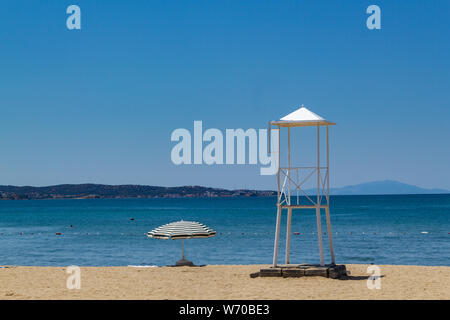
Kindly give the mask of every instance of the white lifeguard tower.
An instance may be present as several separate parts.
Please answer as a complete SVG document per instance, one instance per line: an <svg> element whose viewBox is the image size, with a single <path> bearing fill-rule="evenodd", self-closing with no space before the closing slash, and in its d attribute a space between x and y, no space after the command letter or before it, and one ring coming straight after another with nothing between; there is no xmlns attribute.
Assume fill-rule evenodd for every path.
<svg viewBox="0 0 450 320"><path fill-rule="evenodd" d="M292 209L315 209L317 222L317 230L320 261L320 266L325 266L324 259L321 219L322 208L325 211L331 261L330 266L334 268L335 264L329 206L330 202L329 191L329 126L336 124L328 121L307 109L302 105L300 108L289 114L277 121L270 121L269 126L270 130L278 130L278 150L271 150L271 152L278 152L278 159L279 167L277 176L278 186L276 227L273 260L273 268L276 268L278 264L278 253L280 233L281 215L286 208L287 217L285 263L288 267L290 264L290 251L291 229ZM304 167L291 167L291 128L308 126L317 127L317 161L314 166ZM280 158L281 152L281 128L287 128L287 167L282 167ZM325 165L321 165L320 158L320 131L324 126L326 130L326 158ZM313 182L314 196L310 191L308 195L303 188L306 182ZM339 276L343 273L339 270ZM291 195L292 190L295 194Z"/></svg>

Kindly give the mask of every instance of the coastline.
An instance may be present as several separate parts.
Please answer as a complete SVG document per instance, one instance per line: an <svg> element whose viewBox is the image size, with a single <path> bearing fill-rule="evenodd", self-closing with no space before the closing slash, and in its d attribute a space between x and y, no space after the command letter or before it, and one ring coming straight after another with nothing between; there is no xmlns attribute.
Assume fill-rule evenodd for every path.
<svg viewBox="0 0 450 320"><path fill-rule="evenodd" d="M81 267L81 289L67 289L66 284L68 276L65 267L8 266L0 269L0 300L10 300L99 299L124 300L166 299L175 300L182 299L219 300L242 299L285 299L290 300L343 299L358 300L387 299L433 299L446 300L450 299L450 266L441 266L379 265L381 272L381 289L367 289L368 264L347 264L350 275L342 279L334 279L319 277L285 278L250 278L249 274L269 265L209 265L200 267Z"/></svg>

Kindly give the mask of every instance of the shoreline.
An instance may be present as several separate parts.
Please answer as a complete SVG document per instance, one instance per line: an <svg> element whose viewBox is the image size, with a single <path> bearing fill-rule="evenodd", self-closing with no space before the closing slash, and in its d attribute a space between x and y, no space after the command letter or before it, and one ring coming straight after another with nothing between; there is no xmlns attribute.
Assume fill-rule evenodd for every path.
<svg viewBox="0 0 450 320"><path fill-rule="evenodd" d="M188 300L195 299L201 300L260 299L314 300L321 299L369 300L376 299L435 299L446 300L450 299L450 266L421 266L379 265L381 277L381 289L367 289L367 280L371 274L367 272L368 264L347 264L350 275L340 279L317 277L285 278L250 278L250 274L270 265L209 265L201 267L147 267L137 266L115 267L81 267L81 289L67 289L66 283L71 274L66 273L66 267L6 266L0 269L0 300L27 300L82 299L141 300L152 299Z"/></svg>
<svg viewBox="0 0 450 320"><path fill-rule="evenodd" d="M174 265L76 265L82 268L175 268L173 267L182 268ZM427 265L405 264L376 264L372 263L368 264L358 264L352 263L348 264L342 263L337 263L338 265L342 264L348 266L369 266L373 265L393 267L422 267L426 268L430 267L443 268L450 268L450 265ZM249 267L253 266L260 267L272 267L272 264L210 264L206 265L196 265L192 268L215 267L225 267L229 266L236 267ZM67 268L69 265L20 265L0 264L0 269L3 268ZM285 264L279 263L280 266ZM296 265L295 263L291 265Z"/></svg>

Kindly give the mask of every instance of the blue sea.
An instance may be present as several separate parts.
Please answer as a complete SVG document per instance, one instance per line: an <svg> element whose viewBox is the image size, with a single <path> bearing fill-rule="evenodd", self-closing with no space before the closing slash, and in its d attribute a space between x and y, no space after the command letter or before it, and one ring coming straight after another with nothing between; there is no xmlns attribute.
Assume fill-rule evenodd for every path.
<svg viewBox="0 0 450 320"><path fill-rule="evenodd" d="M197 264L270 264L272 260L276 213L275 198L271 197L237 198L134 199L41 200L0 201L0 265L66 266L70 265L91 266L170 265L181 257L181 240L160 240L147 238L146 233L152 229L166 223L181 220L200 221L218 232L215 238L185 240L185 257ZM450 265L450 195L390 195L386 196L331 196L331 215L336 258L336 263L348 263L414 265ZM291 263L319 263L315 210L295 210L292 219L292 232L291 243ZM283 264L286 215L284 213L279 255L279 262ZM328 247L325 246L326 262L329 262ZM327 245L327 234L323 241ZM324 217L321 225L326 226Z"/></svg>

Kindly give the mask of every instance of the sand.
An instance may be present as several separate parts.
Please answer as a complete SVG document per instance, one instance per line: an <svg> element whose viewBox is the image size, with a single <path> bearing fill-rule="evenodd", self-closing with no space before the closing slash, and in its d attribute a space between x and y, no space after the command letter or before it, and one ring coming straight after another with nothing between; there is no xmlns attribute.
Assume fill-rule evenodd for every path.
<svg viewBox="0 0 450 320"><path fill-rule="evenodd" d="M250 278L249 274L268 266L254 265L238 265L234 266L174 267L139 268L133 267L81 267L81 289L67 289L66 282L69 275L64 267L9 267L0 269L0 299L393 299L450 299L450 267L401 266L381 265L381 289L367 289L367 265L347 265L347 269L351 272L350 276L342 280L319 277L285 278Z"/></svg>

